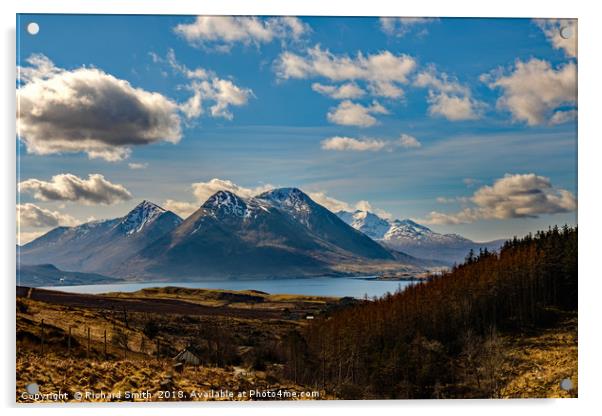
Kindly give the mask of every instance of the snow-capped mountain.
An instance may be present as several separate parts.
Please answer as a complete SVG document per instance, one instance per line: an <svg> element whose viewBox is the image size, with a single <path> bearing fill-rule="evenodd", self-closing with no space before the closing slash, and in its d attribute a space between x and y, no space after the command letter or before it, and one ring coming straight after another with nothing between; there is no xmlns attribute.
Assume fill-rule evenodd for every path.
<svg viewBox="0 0 602 416"><path fill-rule="evenodd" d="M376 240L382 239L387 232L391 228L391 224L385 219L379 217L375 214L370 212L357 210L358 211L352 212L340 211L338 214L340 218L357 230L359 230L365 234Z"/></svg>
<svg viewBox="0 0 602 416"><path fill-rule="evenodd" d="M71 271L109 273L121 262L156 239L180 225L182 220L179 216L148 201L143 201L123 217L107 220L93 221L72 227L58 227L33 241L19 248L20 260L22 264L52 264L61 269Z"/></svg>
<svg viewBox="0 0 602 416"><path fill-rule="evenodd" d="M381 265L414 268L420 261L404 254L389 250L347 224L330 211L315 202L307 195L295 188L279 188L252 198L243 198L227 191L219 191L211 197L179 226L142 250L118 271L119 276L141 275L158 276L169 274L189 278L215 277L224 278L283 276L293 277L348 273Z"/></svg>
<svg viewBox="0 0 602 416"><path fill-rule="evenodd" d="M267 205L253 198L250 198L246 200L229 191L219 191L206 200L206 202L200 207L216 218L225 219L229 217L234 217L250 219L255 218L259 211L267 211L268 207Z"/></svg>
<svg viewBox="0 0 602 416"><path fill-rule="evenodd" d="M415 258L395 249L388 248L346 223L333 213L296 188L282 188L269 191L255 197L243 198L229 191L216 192L185 220L149 201L143 201L123 217L86 223L75 227L58 227L39 238L19 248L21 265L51 264L62 270L99 273L108 276L130 279L230 278L284 276L290 277L370 273L377 273L389 270L405 272L431 266L435 263Z"/></svg>
<svg viewBox="0 0 602 416"><path fill-rule="evenodd" d="M279 210L289 215L294 219L302 224L314 234L326 241L357 255L375 258L386 258L390 255L383 253L381 245L375 246L360 232L346 224L337 215L314 201L306 194L296 188L280 188L263 193L255 198L266 201Z"/></svg>
<svg viewBox="0 0 602 416"><path fill-rule="evenodd" d="M389 222L390 226L383 236L382 239L386 241L398 241L406 239L411 240L419 244L430 244L434 243L451 244L460 244L473 243L472 241L457 234L443 234L437 233L426 227L408 219L402 220L394 220Z"/></svg>
<svg viewBox="0 0 602 416"><path fill-rule="evenodd" d="M286 211L298 221L309 227L309 219L312 213L312 205L315 204L305 193L296 188L280 188L268 191L258 196L257 199L265 201L278 208Z"/></svg>
<svg viewBox="0 0 602 416"><path fill-rule="evenodd" d="M129 235L141 232L147 227L151 226L154 222L167 212L166 210L151 202L144 200L125 216L121 220L117 226L126 234ZM177 217L173 217L172 219L179 224L182 220Z"/></svg>
<svg viewBox="0 0 602 416"><path fill-rule="evenodd" d="M441 260L450 263L461 263L471 249L477 251L481 248L491 250L496 250L503 244L503 240L499 240L490 242L478 243L457 234L440 234L425 226L408 219L401 220L397 219L391 220L382 218L371 212L358 210L354 212L341 211L337 214L341 219L356 229L364 233L373 239L391 248L402 251L413 256L426 259Z"/></svg>

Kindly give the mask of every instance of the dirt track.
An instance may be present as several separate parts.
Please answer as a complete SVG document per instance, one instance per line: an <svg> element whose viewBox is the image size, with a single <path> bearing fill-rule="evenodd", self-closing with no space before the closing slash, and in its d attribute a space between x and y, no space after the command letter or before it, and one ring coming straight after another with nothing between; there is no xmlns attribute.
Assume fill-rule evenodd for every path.
<svg viewBox="0 0 602 416"><path fill-rule="evenodd" d="M81 308L104 309L111 309L120 310L126 307L127 311L167 314L198 315L203 316L216 315L252 319L282 319L282 314L279 310L251 309L218 306L211 307L174 299L159 299L155 298L149 299L113 297L102 295L80 294L17 286L17 297L25 297L35 300L56 304Z"/></svg>

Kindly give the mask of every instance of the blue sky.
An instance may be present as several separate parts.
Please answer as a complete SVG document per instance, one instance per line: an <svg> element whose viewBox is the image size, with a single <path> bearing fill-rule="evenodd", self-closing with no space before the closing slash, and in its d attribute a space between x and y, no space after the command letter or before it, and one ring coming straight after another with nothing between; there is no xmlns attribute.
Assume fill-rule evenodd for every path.
<svg viewBox="0 0 602 416"><path fill-rule="evenodd" d="M355 209L358 201L367 201L372 210L395 218L416 218L439 232L457 233L480 241L523 234L554 224L576 224L577 168L576 75L575 22L520 19L438 19L381 21L377 18L302 17L293 21L277 18L201 21L192 16L19 15L17 66L41 69L30 57L42 55L56 69L33 72L20 82L22 109L33 112L19 117L21 137L17 138L20 161L20 203L35 211L21 223L24 240L58 225L122 215L143 198L185 213L200 205L204 196L218 184L211 179L227 180L249 194L269 186L297 186L331 208ZM120 110L130 97L158 92L160 103L145 104L142 110L175 117L180 129L163 137L155 130L132 141L110 129L132 113ZM55 87L52 98L38 93L51 85L71 86L71 99L81 99L87 88L102 88L103 94L90 94L89 114L81 106L71 115L58 112L72 107ZM361 92L337 98L316 90L351 85ZM201 101L194 116L187 116L187 103L197 93ZM370 65L378 58L388 58L393 74ZM91 153L74 132L85 132L95 150ZM38 22L41 31L35 36L27 33L27 23ZM122 102L106 92L127 89ZM575 29L568 40L558 36L561 28ZM91 174L102 175L103 181L86 182ZM105 84L95 83L91 67ZM102 123L89 121L98 113ZM135 126L141 115L127 122ZM189 73L202 67L203 75ZM70 173L70 179L52 177ZM90 192L110 193L90 197Z"/></svg>

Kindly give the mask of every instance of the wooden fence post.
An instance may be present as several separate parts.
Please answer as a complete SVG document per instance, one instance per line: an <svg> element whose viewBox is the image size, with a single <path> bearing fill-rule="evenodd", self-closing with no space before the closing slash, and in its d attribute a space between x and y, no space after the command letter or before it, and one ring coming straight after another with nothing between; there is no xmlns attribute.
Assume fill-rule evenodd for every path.
<svg viewBox="0 0 602 416"><path fill-rule="evenodd" d="M45 332L44 329L44 319L42 319L41 322L41 355L45 354L44 353Z"/></svg>

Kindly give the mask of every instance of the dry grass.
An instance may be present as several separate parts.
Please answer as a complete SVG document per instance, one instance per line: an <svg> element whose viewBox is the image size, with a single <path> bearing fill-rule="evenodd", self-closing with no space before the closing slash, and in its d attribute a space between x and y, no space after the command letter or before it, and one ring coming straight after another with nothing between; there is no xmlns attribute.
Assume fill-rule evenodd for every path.
<svg viewBox="0 0 602 416"><path fill-rule="evenodd" d="M314 390L291 382L282 377L282 365L262 355L276 346L283 335L307 323L303 320L279 319L244 319L225 315L191 316L179 314L128 312L126 318L123 311L69 306L20 297L17 301L17 401L32 401L22 396L27 384L34 382L39 385L41 393L67 392L70 402L75 392L89 391L99 393L150 392L151 397L137 397L139 401L158 401L171 399L158 396L166 388L179 394L178 400L225 400L219 397L207 397L211 390L229 390L236 395L240 392L284 390L297 393ZM172 357L192 341L201 342L203 330L211 335L216 328L222 335L206 340L240 363L216 368L208 364L201 366L187 366L182 373L174 371ZM191 291L177 289L139 292L131 297L152 303L155 298L178 297L188 301L202 301L223 296L224 291ZM306 310L318 310L327 306L329 300L307 299L307 302L294 297L289 301L257 302L258 307L270 307L270 303L290 306L297 315ZM243 293L227 293L226 302L233 302L239 307L247 302L251 308L255 304L244 296L258 296L262 299L268 295L250 291ZM128 350L110 342L115 333L127 333ZM161 330L152 340L143 330L149 321L155 322ZM106 397L84 399L89 401L130 400L122 396L118 399ZM107 334L107 357L103 354L105 330ZM72 328L71 349L67 348L69 328ZM157 358L156 340L160 341L162 352ZM253 400L247 395L229 400ZM90 328L90 347L88 351L87 328ZM261 372L257 366L257 357L261 360ZM214 342L226 343L220 347L215 346ZM172 384L160 386L169 379ZM281 396L279 399L301 399ZM322 391L318 398L327 398Z"/></svg>
<svg viewBox="0 0 602 416"><path fill-rule="evenodd" d="M550 398L557 398L578 397L578 356L577 317L571 317L566 320L558 327L545 330L536 335L517 338L504 338L504 363L501 372L503 376L504 384L500 391L500 396L506 398L525 398L529 397ZM572 382L574 388L568 392L559 387L561 380L569 378Z"/></svg>
<svg viewBox="0 0 602 416"><path fill-rule="evenodd" d="M301 325L306 325L305 320L276 319L242 319L225 316L195 316L136 313L129 313L127 324L121 311L109 311L100 309L73 307L19 298L17 316L17 401L29 401L20 396L28 383L37 382L42 393L68 392L70 398L77 390L111 393L130 391L149 391L153 397L137 400L164 400L157 396L163 382L172 374L173 389L184 392L180 400L208 400L203 394L212 390L228 390L236 393L253 389L303 391L313 390L307 386L296 385L283 377L280 364L268 362L264 371L259 371L243 358L243 362L235 367L227 365L222 368L203 366L185 368L183 373L174 372L171 359L173 352L183 348L199 328L218 323L230 337L227 342L234 343L237 354L243 357L255 348L275 345L282 336ZM537 397L577 397L577 316L567 316L557 326L525 336L500 336L501 361L495 372L495 397L514 398ZM308 296L272 295L251 291L239 292L168 288L159 290L147 290L135 293L131 297L146 301L156 298L176 298L192 302L209 302L213 299L225 303L220 305L255 308L290 308L294 311L322 310L334 300ZM155 343L144 334L143 327L151 319L162 327L158 338L173 351L159 359L155 357ZM105 330L110 336L117 330L128 334L128 359L124 359L124 350L109 342L107 359L102 355ZM568 392L560 388L560 381L568 377L575 387ZM72 350L67 354L66 339L70 327L72 327ZM86 329L90 327L91 349L88 355ZM42 350L42 318L44 322L44 356ZM335 398L321 392L320 398ZM239 294L252 298L236 298ZM245 401L250 397L234 398ZM110 400L105 398L85 400Z"/></svg>
<svg viewBox="0 0 602 416"><path fill-rule="evenodd" d="M40 386L40 393L66 392L69 398L65 401L74 401L74 393L79 392L110 393L114 396L119 392L122 399L111 397L91 397L83 401L129 401L125 396L127 392L150 392L150 397L135 397L130 401L166 401L172 398L161 397L159 391L165 391L165 387L161 387L161 382L171 376L172 383L168 390L182 396L177 400L232 400L225 397L211 397L211 391L230 391L234 393L234 400L250 400L249 394L245 397L238 397L238 393L254 390L262 391L279 389L298 392L305 392L311 389L287 382L282 382L271 377L265 372L249 372L236 368L186 367L182 373L172 372L172 363L168 360L129 360L105 361L78 359L70 359L52 354L41 356L37 354L25 354L17 357L17 402L29 402L33 400L20 396L28 383L35 382ZM320 398L329 398L321 391Z"/></svg>

